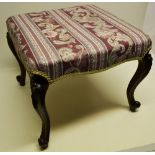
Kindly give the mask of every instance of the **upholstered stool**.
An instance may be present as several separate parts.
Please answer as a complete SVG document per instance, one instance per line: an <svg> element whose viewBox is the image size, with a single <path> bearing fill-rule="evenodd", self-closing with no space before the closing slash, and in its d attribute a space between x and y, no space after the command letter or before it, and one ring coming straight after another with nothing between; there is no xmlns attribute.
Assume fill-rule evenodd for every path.
<svg viewBox="0 0 155 155"><path fill-rule="evenodd" d="M45 96L49 85L60 79L74 75L99 72L110 68L127 61L134 60L138 60L139 62L137 70L129 84L127 91L127 96L130 108L133 112L140 107L140 103L134 99L134 91L137 86L145 77L150 71L152 63L152 58L149 52L151 48L151 41L148 35L145 34L140 30L107 12L93 5L86 5L82 6L78 6L62 9L27 13L9 17L6 22L8 30L7 37L8 44L19 64L21 73L17 78L17 80L21 86L25 85L26 70L30 77L30 83L32 94L32 103L42 120L42 131L39 140L39 144L43 150L48 147L50 128L50 122L45 103Z"/></svg>

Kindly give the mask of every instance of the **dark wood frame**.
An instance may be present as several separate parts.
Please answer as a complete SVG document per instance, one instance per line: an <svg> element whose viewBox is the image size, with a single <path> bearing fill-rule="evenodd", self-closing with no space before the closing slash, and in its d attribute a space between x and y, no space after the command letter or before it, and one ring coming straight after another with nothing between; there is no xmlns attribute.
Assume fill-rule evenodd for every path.
<svg viewBox="0 0 155 155"><path fill-rule="evenodd" d="M47 90L49 86L47 79L39 75L33 75L31 76L30 77L30 84L32 95L31 94L32 99L32 103L36 111L39 115L42 121L42 129L40 137L38 140L39 144L41 149L44 149L48 147L49 138L50 130L50 120L46 109L45 102L45 97ZM141 107L140 106L140 102L136 101L134 97L134 92L136 88L142 80L146 77L150 70L152 65L152 58L148 51L145 55L142 59L143 60L138 60L139 63L136 71L128 86L127 91L127 96L129 104L130 110L133 112L135 112L137 108ZM12 41L10 37L8 31L7 34L7 41L10 48L12 52L17 60L20 67L21 74L16 77L17 80L21 86L25 86L26 70L24 66L18 57L17 53L16 52Z"/></svg>

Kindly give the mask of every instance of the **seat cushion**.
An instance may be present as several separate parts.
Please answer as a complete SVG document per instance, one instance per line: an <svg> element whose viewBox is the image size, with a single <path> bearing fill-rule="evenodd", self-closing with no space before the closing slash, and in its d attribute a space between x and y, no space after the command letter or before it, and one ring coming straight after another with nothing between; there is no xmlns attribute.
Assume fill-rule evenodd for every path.
<svg viewBox="0 0 155 155"><path fill-rule="evenodd" d="M45 76L50 82L70 74L77 73L87 73L101 71L126 61L136 59L141 59L151 49L151 41L148 35L144 34L143 32L113 15L93 5L85 5L62 9L37 12L33 12L10 17L6 20L8 31L13 42L17 53L27 70L31 74L37 74Z"/></svg>

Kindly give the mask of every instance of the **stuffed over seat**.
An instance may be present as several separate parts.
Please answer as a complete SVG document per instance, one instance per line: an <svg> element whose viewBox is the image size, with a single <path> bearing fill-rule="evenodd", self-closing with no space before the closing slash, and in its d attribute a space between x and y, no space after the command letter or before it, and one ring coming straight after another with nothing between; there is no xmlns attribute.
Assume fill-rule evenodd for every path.
<svg viewBox="0 0 155 155"><path fill-rule="evenodd" d="M49 10L38 12L31 12L9 17L6 22L8 30L7 37L8 43L20 66L21 71L21 75L16 77L21 86L25 84L26 70L30 76L31 81L32 101L35 109L39 113L43 123L42 133L39 139L39 143L42 148L46 148L49 140L50 124L49 118L45 106L45 95L49 84L50 84L57 80L70 75L88 73L93 73L105 70L122 63L131 60L139 60L138 68L127 89L127 95L131 111L135 111L141 104L133 98L134 91L137 86L148 73L151 68L152 58L149 52L151 48L151 41L150 37L140 30L120 19L108 12L94 5L84 5L54 10Z"/></svg>
<svg viewBox="0 0 155 155"><path fill-rule="evenodd" d="M142 58L147 53L151 46L151 41L149 37L139 30L101 9L92 5L88 5L84 6L78 6L65 9L53 10L38 12L27 13L11 17L7 21L7 25L9 33L14 44L18 55L26 68L31 73L45 75L51 81L71 73L76 73L91 72L106 69L115 65L129 60Z"/></svg>

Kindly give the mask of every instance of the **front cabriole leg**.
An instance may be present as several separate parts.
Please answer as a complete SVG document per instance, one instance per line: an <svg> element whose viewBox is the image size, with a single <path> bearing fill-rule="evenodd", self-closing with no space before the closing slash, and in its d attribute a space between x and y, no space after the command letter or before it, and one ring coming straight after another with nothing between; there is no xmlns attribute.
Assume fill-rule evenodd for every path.
<svg viewBox="0 0 155 155"><path fill-rule="evenodd" d="M49 86L49 84L47 80L43 77L38 75L33 75L30 80L31 89L32 93L32 102L35 109L39 115L42 121L42 131L39 139L38 140L39 144L42 150L48 147L49 138L50 132L50 120L46 109L45 102L45 97L47 90Z"/></svg>
<svg viewBox="0 0 155 155"><path fill-rule="evenodd" d="M16 59L19 65L21 74L17 76L16 77L17 80L21 86L24 86L25 85L26 71L26 70L24 66L18 57L17 53L16 53L14 45L12 41L8 32L7 33L7 40L9 47Z"/></svg>
<svg viewBox="0 0 155 155"><path fill-rule="evenodd" d="M151 54L147 53L143 58L142 60L139 60L138 67L135 73L128 86L127 91L127 96L130 107L130 110L133 112L135 112L137 108L141 107L140 106L140 102L136 101L134 97L134 92L139 83L146 77L150 70L152 65L152 59Z"/></svg>

